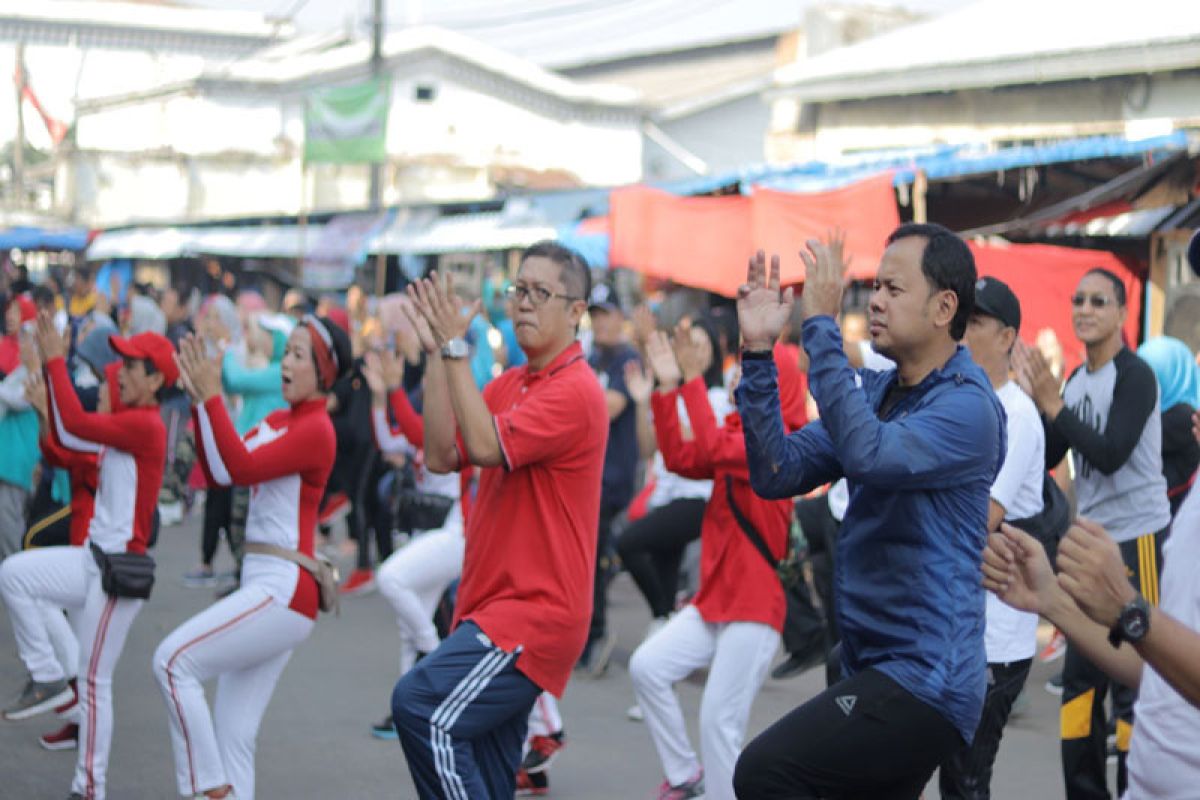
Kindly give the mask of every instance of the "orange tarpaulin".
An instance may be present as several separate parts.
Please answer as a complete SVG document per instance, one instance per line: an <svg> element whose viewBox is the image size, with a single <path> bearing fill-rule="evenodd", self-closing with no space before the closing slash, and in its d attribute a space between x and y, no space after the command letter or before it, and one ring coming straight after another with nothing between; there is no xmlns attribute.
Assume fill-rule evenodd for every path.
<svg viewBox="0 0 1200 800"><path fill-rule="evenodd" d="M1124 330L1127 344L1137 346L1143 283L1123 261L1112 253L1044 245L983 245L971 243L979 274L998 278L1010 286L1020 301L1022 309L1021 339L1034 345L1039 331L1045 327L1054 330L1064 350L1064 362L1067 373L1085 358L1084 348L1073 333L1071 298L1080 279L1090 269L1101 267L1115 273L1125 283L1127 298L1127 317Z"/></svg>
<svg viewBox="0 0 1200 800"><path fill-rule="evenodd" d="M808 238L819 237L837 226L846 231L852 275L865 278L874 274L887 236L899 223L890 175L883 175L836 190L812 194L795 194L757 188L752 196L679 197L660 190L639 186L615 190L611 197L611 264L732 297L744 279L747 260L756 249L780 255L785 282L801 282L804 272L798 253Z"/></svg>

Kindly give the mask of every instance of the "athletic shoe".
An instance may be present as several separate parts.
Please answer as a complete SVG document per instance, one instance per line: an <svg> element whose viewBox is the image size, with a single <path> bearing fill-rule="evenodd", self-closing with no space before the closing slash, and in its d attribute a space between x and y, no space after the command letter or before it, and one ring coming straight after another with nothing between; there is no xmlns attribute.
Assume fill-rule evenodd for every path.
<svg viewBox="0 0 1200 800"><path fill-rule="evenodd" d="M43 748L54 751L76 749L78 740L79 726L73 723L68 723L55 732L44 734L39 737L39 742Z"/></svg>
<svg viewBox="0 0 1200 800"><path fill-rule="evenodd" d="M538 773L530 774L523 768L518 771L516 779L516 788L515 797L546 796L549 792L549 786L548 775L544 773Z"/></svg>
<svg viewBox="0 0 1200 800"><path fill-rule="evenodd" d="M825 651L823 637L818 637L815 641L802 650L790 654L788 658L775 667L771 672L771 678L778 680L787 679L801 674L825 661Z"/></svg>
<svg viewBox="0 0 1200 800"><path fill-rule="evenodd" d="M598 678L604 675L607 670L616 642L615 634L610 631L600 638L588 642L576 668L585 671L590 677Z"/></svg>
<svg viewBox="0 0 1200 800"><path fill-rule="evenodd" d="M3 712L3 718L10 720L23 720L53 709L69 701L73 696L72 690L66 679L50 682L38 682L30 678L18 699Z"/></svg>
<svg viewBox="0 0 1200 800"><path fill-rule="evenodd" d="M701 767L694 776L680 785L672 785L665 779L659 789L658 800L688 800L703 797L704 793L703 776L703 770Z"/></svg>
<svg viewBox="0 0 1200 800"><path fill-rule="evenodd" d="M548 736L534 735L530 740L530 748L523 761L521 767L530 774L536 774L548 770L558 753L565 744L564 732L560 731Z"/></svg>
<svg viewBox="0 0 1200 800"><path fill-rule="evenodd" d="M348 514L350 502L345 493L337 492L330 495L318 510L318 524L324 526L342 518Z"/></svg>
<svg viewBox="0 0 1200 800"><path fill-rule="evenodd" d="M1062 696L1063 692L1063 675L1061 671L1048 680L1045 685L1046 691L1057 696Z"/></svg>
<svg viewBox="0 0 1200 800"><path fill-rule="evenodd" d="M211 567L207 568L201 567L184 574L182 581L183 585L188 588L211 588L217 585L218 579L215 573Z"/></svg>
<svg viewBox="0 0 1200 800"><path fill-rule="evenodd" d="M65 718L72 710L76 708L78 703L77 682L75 678L68 679L68 684L71 690L71 698L67 701L53 708L54 713L61 718Z"/></svg>
<svg viewBox="0 0 1200 800"><path fill-rule="evenodd" d="M176 525L182 521L183 517L183 503L176 501L168 503L159 503L158 506L160 526L165 527Z"/></svg>
<svg viewBox="0 0 1200 800"><path fill-rule="evenodd" d="M1067 638L1057 629L1055 629L1050 640L1039 654L1038 661L1042 663L1050 663L1065 655L1067 644Z"/></svg>
<svg viewBox="0 0 1200 800"><path fill-rule="evenodd" d="M371 734L374 738L386 740L398 740L398 735L394 723L393 717L390 713L381 721L371 726Z"/></svg>
<svg viewBox="0 0 1200 800"><path fill-rule="evenodd" d="M626 712L626 716L630 721L639 722L644 721L644 713L639 703L635 703L629 707Z"/></svg>
<svg viewBox="0 0 1200 800"><path fill-rule="evenodd" d="M374 589L375 585L372 571L368 569L355 569L339 589L339 593L343 595L355 595L364 594Z"/></svg>

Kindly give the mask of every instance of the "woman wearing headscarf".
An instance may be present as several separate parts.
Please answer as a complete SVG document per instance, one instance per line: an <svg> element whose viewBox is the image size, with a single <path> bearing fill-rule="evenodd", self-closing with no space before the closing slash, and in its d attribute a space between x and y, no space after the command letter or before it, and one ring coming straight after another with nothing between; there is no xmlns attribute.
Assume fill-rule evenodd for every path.
<svg viewBox="0 0 1200 800"><path fill-rule="evenodd" d="M1200 463L1200 447L1192 432L1192 416L1200 404L1200 370L1190 349L1181 340L1163 336L1146 341L1137 351L1139 356L1151 366L1159 385L1160 410L1162 417L1162 450L1163 472L1168 484L1168 496L1173 517L1195 479L1197 467Z"/></svg>

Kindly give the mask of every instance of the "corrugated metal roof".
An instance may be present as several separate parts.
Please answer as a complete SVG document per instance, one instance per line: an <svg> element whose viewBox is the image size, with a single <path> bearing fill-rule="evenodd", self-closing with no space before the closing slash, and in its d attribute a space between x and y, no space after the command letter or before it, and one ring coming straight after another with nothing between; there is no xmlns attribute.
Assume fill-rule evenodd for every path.
<svg viewBox="0 0 1200 800"><path fill-rule="evenodd" d="M1200 4L1190 0L982 0L970 6L777 70L776 83L808 100L826 100L1062 80L1200 65Z"/></svg>

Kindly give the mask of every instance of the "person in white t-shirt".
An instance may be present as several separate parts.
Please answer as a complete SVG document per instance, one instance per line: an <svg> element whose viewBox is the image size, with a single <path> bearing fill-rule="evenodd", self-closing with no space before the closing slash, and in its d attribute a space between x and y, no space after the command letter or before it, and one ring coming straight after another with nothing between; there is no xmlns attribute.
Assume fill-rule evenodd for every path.
<svg viewBox="0 0 1200 800"><path fill-rule="evenodd" d="M1021 325L1020 303L1009 287L995 278L985 277L977 281L975 309L968 324L964 341L974 361L987 373L1007 416L1007 453L990 492L988 529L995 532L1003 521L1013 522L1034 517L1043 511L1044 456L1045 438L1038 412L1031 398L1010 378L1010 356ZM990 797L990 777L1003 732L1013 704L1024 685L1036 650L1037 615L1010 608L989 592L986 601L985 647L988 666L988 685L981 719L973 741L941 764L939 786L943 800L985 800Z"/></svg>

